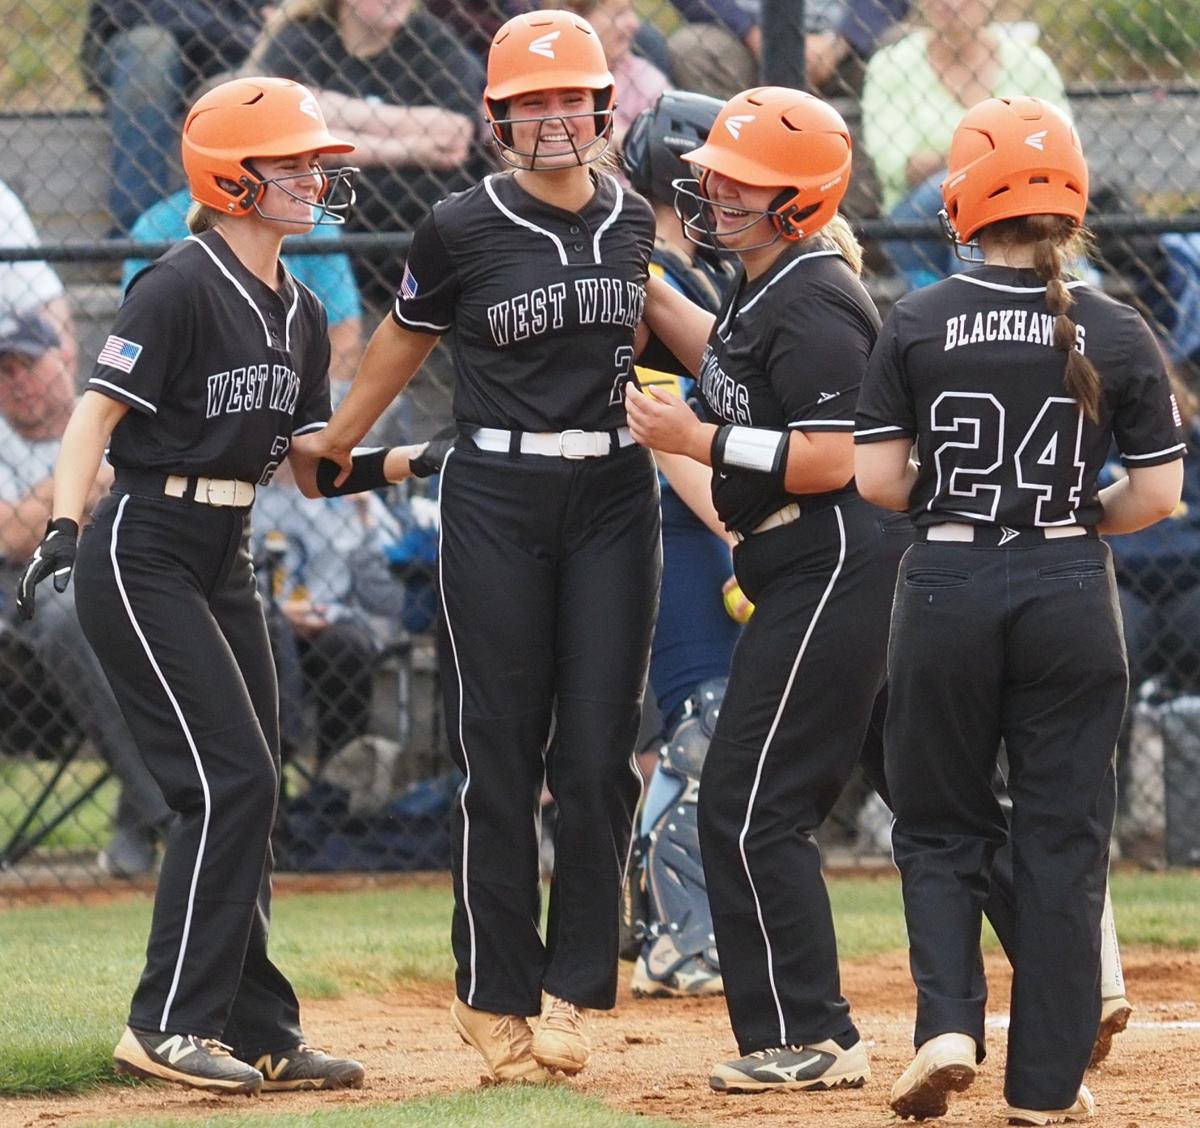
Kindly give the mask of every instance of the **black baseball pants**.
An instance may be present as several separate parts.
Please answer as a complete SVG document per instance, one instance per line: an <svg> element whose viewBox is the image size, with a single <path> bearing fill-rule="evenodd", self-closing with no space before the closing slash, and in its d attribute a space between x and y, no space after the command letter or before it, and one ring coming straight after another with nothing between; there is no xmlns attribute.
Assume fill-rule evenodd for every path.
<svg viewBox="0 0 1200 1128"><path fill-rule="evenodd" d="M459 446L448 457L441 476L440 587L440 663L450 749L466 777L453 811L455 909L452 930L458 996L470 1006L498 1013L537 1015L543 990L587 1008L612 1008L616 995L620 896L641 780L633 759L657 602L661 562L657 474L648 451L627 447L606 457L580 460L483 452ZM556 802L555 862L546 939L540 937L539 796L545 778ZM546 755L553 717L553 751Z"/></svg>
<svg viewBox="0 0 1200 1128"><path fill-rule="evenodd" d="M757 608L735 647L727 692L703 770L699 806L701 848L731 1022L741 1054L787 1044L809 1044L835 1038L849 1046L857 1035L840 987L836 941L818 848L812 836L834 805L856 765L885 671L888 614L898 559L909 542L912 527L855 497L828 509L803 515L797 522L750 537L735 549L734 562L739 584Z"/></svg>
<svg viewBox="0 0 1200 1128"><path fill-rule="evenodd" d="M157 889L145 968L132 1000L129 1023L136 1028L220 1038L242 1054L290 1048L302 1040L296 999L290 984L267 957L271 858L269 842L279 782L278 704L274 668L248 547L249 510L211 507L181 499L114 492L99 507L81 539L74 580L80 623L107 676L144 761L177 817L170 828Z"/></svg>
<svg viewBox="0 0 1200 1128"><path fill-rule="evenodd" d="M889 703L885 732L887 777L895 815L893 850L902 875L912 969L918 992L916 1045L944 1032L968 1033L983 1048L986 987L979 953L980 921L995 853L1011 835L1017 920L1010 955L1014 969L1005 1095L1013 1105L1037 1109L1065 1108L1074 1101L1091 1053L1099 1021L1100 934L1113 806L1113 755L1125 705L1126 663L1109 549L1091 536L1002 548L919 542L906 554L897 580L889 658ZM1001 739L1007 746L1012 813L1009 827L991 786Z"/></svg>

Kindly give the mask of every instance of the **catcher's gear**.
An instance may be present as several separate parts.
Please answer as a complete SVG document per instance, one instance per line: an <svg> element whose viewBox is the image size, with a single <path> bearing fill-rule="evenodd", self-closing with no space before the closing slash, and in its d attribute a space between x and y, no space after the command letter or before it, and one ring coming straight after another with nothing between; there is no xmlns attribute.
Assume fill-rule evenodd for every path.
<svg viewBox="0 0 1200 1128"><path fill-rule="evenodd" d="M743 250L769 245L781 238L790 243L815 234L833 218L849 184L852 146L850 132L838 111L814 95L787 88L766 86L748 90L726 101L703 146L681 154L682 159L702 169L701 178L676 180L675 207L688 238L703 246L723 250L711 216L715 202L707 194L708 173L715 172L747 186L782 188L769 209L748 212L749 222L727 234L748 230L767 216L771 221L773 236Z"/></svg>
<svg viewBox="0 0 1200 1128"><path fill-rule="evenodd" d="M964 115L953 135L942 192L944 202L943 221L951 238L958 244L969 244L983 227L1004 219L1037 214L1064 215L1081 224L1088 202L1088 171L1077 132L1064 112L1040 98L1025 97L991 98L979 102Z"/></svg>
<svg viewBox="0 0 1200 1128"><path fill-rule="evenodd" d="M669 91L661 94L654 106L643 110L630 126L622 146L622 160L632 186L643 195L657 202L671 204L676 196L673 181L691 176L690 167L680 158L682 154L703 144L723 106L721 100L702 94L683 91Z"/></svg>
<svg viewBox="0 0 1200 1128"><path fill-rule="evenodd" d="M265 186L272 182L293 198L308 202L288 188L287 182L313 176L312 171L266 180L251 167L254 158L275 158L311 153L349 153L355 146L330 134L316 97L305 86L290 80L270 77L252 77L221 83L196 101L187 114L182 135L182 159L192 198L227 215L240 216L257 210ZM348 166L322 172L322 184L312 223L341 224L354 198L349 182L356 169Z"/></svg>
<svg viewBox="0 0 1200 1128"><path fill-rule="evenodd" d="M524 160L534 164L538 149L527 152L513 148L512 122L562 120L563 114L520 119L509 116L509 101L522 94L559 89L593 90L596 140L574 153L579 164L594 162L607 150L612 131L615 102L615 83L598 36L587 20L566 10L548 10L521 14L510 19L495 34L488 54L487 81L483 97L485 114L501 157L508 163L524 169Z"/></svg>
<svg viewBox="0 0 1200 1128"><path fill-rule="evenodd" d="M719 964L699 847L697 809L700 776L728 681L720 677L702 682L685 706L685 711L664 745L658 771L678 781L679 791L671 804L659 814L642 843L646 906L640 929L643 939L633 989L642 995L714 993L720 992Z"/></svg>
<svg viewBox="0 0 1200 1128"><path fill-rule="evenodd" d="M20 579L16 596L16 606L21 619L28 620L34 616L36 585L52 575L55 589L61 593L67 588L75 562L79 529L77 523L69 518L58 518L48 522L45 534L25 568Z"/></svg>

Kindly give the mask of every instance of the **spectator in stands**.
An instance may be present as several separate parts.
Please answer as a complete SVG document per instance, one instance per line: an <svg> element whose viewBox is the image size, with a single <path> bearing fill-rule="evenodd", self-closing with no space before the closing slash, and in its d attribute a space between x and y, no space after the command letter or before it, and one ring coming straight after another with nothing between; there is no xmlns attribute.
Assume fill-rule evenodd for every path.
<svg viewBox="0 0 1200 1128"><path fill-rule="evenodd" d="M186 102L201 80L240 65L260 29L261 13L269 0L90 0L81 60L89 86L106 101L112 136L110 206L114 234L125 235L142 212L168 194L183 179L177 169L179 117Z"/></svg>
<svg viewBox="0 0 1200 1128"><path fill-rule="evenodd" d="M251 58L267 73L295 79L315 90L331 130L355 145L355 163L362 168L355 180L357 197L348 229L369 232L412 230L438 198L473 184L483 170L478 145L478 108L484 81L483 64L463 46L450 29L410 0L284 0ZM366 297L381 304L390 302L400 282L403 257L390 250L355 254L359 285Z"/></svg>
<svg viewBox="0 0 1200 1128"><path fill-rule="evenodd" d="M339 397L338 383L348 387L362 352L362 306L349 258L344 254L284 255L283 262L295 278L308 286L324 305L328 318L331 352L330 377L334 383L333 398ZM191 202L190 194L185 188L154 205L136 220L129 235L136 241L146 243L174 242L187 236L186 215ZM122 278L122 289L126 288L137 272L149 264L147 260L131 259L125 261ZM309 237L316 239L337 239L339 230L337 226L321 224L314 227Z"/></svg>
<svg viewBox="0 0 1200 1128"><path fill-rule="evenodd" d="M885 213L898 220L935 219L942 207L941 183L953 128L967 108L988 97L1003 97L1020 94L1039 97L1067 109L1064 85L1051 59L1026 36L1029 25L1002 25L991 22L999 0L921 0L924 25L874 54L867 66L862 99L862 127L866 147L873 161ZM966 266L959 263L949 240L889 241L886 251L911 288L923 286Z"/></svg>
<svg viewBox="0 0 1200 1128"><path fill-rule="evenodd" d="M49 264L40 260L0 263L0 311L7 315L37 315L49 322L55 330L58 340L52 351L53 357L73 374L77 366L76 336L69 306L61 280ZM4 181L0 179L0 245L10 247L37 246L40 240L23 203Z"/></svg>
<svg viewBox="0 0 1200 1128"><path fill-rule="evenodd" d="M529 0L424 0L424 10L437 18L450 28L466 47L481 60L485 58L492 39L501 26L511 17L532 10L536 5Z"/></svg>
<svg viewBox="0 0 1200 1128"><path fill-rule="evenodd" d="M303 498L285 462L256 500L251 547L260 587L269 606L268 622L280 689L281 742L285 759L308 738L305 702L315 705L317 762L319 767L354 737L364 735L370 723L373 665L403 611L403 590L390 573L384 547L398 539L399 528L379 496L369 493L310 501Z"/></svg>
<svg viewBox="0 0 1200 1128"><path fill-rule="evenodd" d="M558 6L568 9L588 20L594 28L603 47L616 87L616 105L613 117L613 137L619 149L632 122L641 112L654 106L660 95L670 88L669 80L654 64L634 53L633 47L641 22L631 0L559 0Z"/></svg>
<svg viewBox="0 0 1200 1128"><path fill-rule="evenodd" d="M62 433L75 402L74 370L63 364L59 333L42 315L0 313L0 555L0 571L6 596L15 590L22 565L40 541L50 516L53 472ZM47 676L113 770L121 785L110 841L97 860L112 877L134 877L154 871L157 844L171 816L158 787L144 767L107 680L84 637L77 618L72 593L59 593L48 583L37 619L12 626L27 639L41 669L31 676ZM103 491L98 483L94 501Z"/></svg>
<svg viewBox="0 0 1200 1128"><path fill-rule="evenodd" d="M63 284L48 262L32 260L0 265L0 582L7 597L15 588L21 565L39 542L50 514L51 477L63 427L74 403L78 345ZM154 869L155 842L170 815L158 787L142 765L104 675L84 639L74 612L73 598L52 591L40 620L19 627L76 717L80 720L122 784L110 841L99 860L113 876L135 876ZM0 246L36 246L38 235L20 199L0 180Z"/></svg>
<svg viewBox="0 0 1200 1128"><path fill-rule="evenodd" d="M708 93L724 100L745 89L761 84L762 41L758 0L672 0L686 24L668 37L671 78L678 88ZM813 0L806 6L805 49L806 80L810 89L833 94L858 90L858 72L886 33L909 13L910 0Z"/></svg>

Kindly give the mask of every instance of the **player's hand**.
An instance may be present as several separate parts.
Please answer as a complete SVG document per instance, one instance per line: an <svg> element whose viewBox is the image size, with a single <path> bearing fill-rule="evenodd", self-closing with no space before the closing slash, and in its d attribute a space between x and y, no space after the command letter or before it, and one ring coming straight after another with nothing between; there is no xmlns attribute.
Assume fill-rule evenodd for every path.
<svg viewBox="0 0 1200 1128"><path fill-rule="evenodd" d="M19 616L23 620L32 619L35 609L35 587L49 576L53 576L54 587L60 593L66 590L75 562L79 529L77 522L69 518L59 518L48 522L46 533L25 568L19 582L16 595L16 603Z"/></svg>
<svg viewBox="0 0 1200 1128"><path fill-rule="evenodd" d="M724 606L731 619L740 624L745 624L754 613L755 606L746 596L742 590L735 576L731 576L724 584L722 588L722 595Z"/></svg>
<svg viewBox="0 0 1200 1128"><path fill-rule="evenodd" d="M418 453L411 457L409 463L411 472L415 477L424 478L440 473L447 454L454 447L457 431L447 436L436 436L422 446L417 448Z"/></svg>
<svg viewBox="0 0 1200 1128"><path fill-rule="evenodd" d="M632 436L639 445L664 452L696 457L700 447L711 445L711 440L704 434L712 428L700 422L691 409L681 398L651 385L642 390L633 382L626 383L625 398L627 420Z"/></svg>

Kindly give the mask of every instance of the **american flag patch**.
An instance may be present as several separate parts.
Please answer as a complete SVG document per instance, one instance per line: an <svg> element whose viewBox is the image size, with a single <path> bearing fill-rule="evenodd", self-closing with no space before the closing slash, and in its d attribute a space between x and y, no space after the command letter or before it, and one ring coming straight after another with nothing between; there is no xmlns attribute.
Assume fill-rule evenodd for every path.
<svg viewBox="0 0 1200 1128"><path fill-rule="evenodd" d="M1170 399L1172 409L1173 419L1176 426L1181 428L1183 426L1180 412L1176 398L1172 392Z"/></svg>
<svg viewBox="0 0 1200 1128"><path fill-rule="evenodd" d="M402 298L408 300L415 299L418 293L418 285L408 265L406 264L399 291Z"/></svg>
<svg viewBox="0 0 1200 1128"><path fill-rule="evenodd" d="M98 363L117 368L127 373L131 372L143 349L142 345L114 335L109 335L97 358Z"/></svg>

